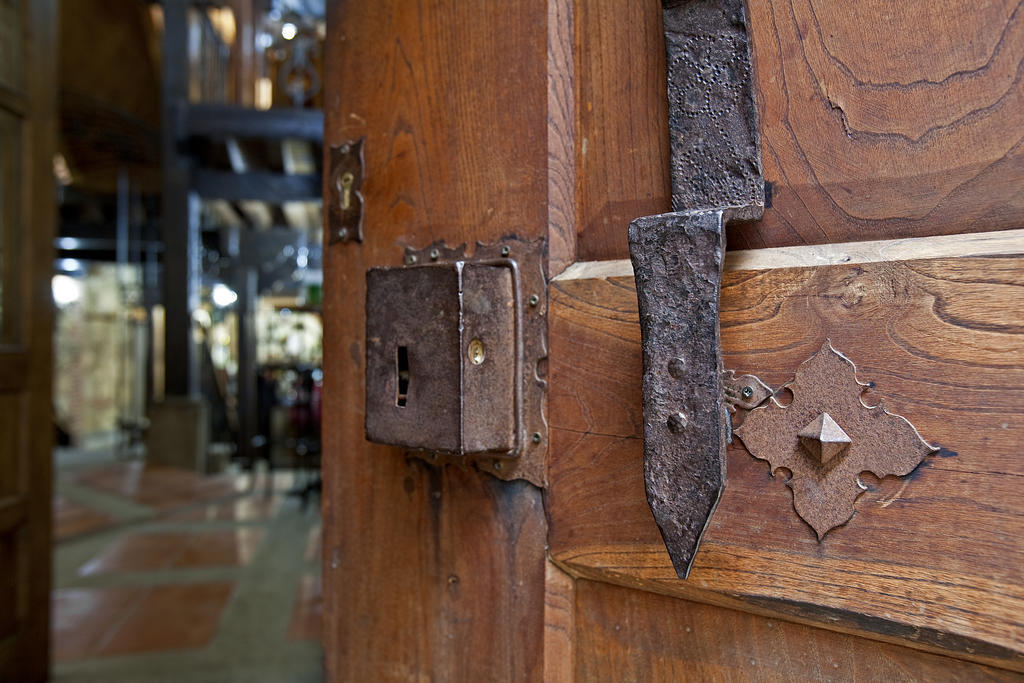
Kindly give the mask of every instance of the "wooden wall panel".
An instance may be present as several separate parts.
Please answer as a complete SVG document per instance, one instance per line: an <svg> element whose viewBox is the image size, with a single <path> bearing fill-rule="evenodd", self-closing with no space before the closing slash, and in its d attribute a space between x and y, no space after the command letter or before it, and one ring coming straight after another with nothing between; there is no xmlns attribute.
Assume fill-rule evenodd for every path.
<svg viewBox="0 0 1024 683"><path fill-rule="evenodd" d="M772 480L765 463L753 460L739 444L729 447L729 482L688 581L677 580L645 499L642 468L641 366L635 292L632 277L561 278L553 282L550 313L552 446L549 501L551 557L575 575L825 623L831 627L914 641L921 645L1024 669L1024 509L1019 484L1024 468L1018 449L1024 439L1024 329L1021 325L1024 266L1018 257L992 257L873 263L725 273L722 295L722 340L726 367L757 374L777 387L828 338L857 364L861 380L875 382L868 397L911 419L926 439L943 447L906 479L870 480L853 519L818 543L812 530L796 516L783 476Z"/></svg>
<svg viewBox="0 0 1024 683"><path fill-rule="evenodd" d="M531 680L541 677L543 663L546 527L540 490L523 482L505 483L471 469L433 469L393 448L370 445L364 439L365 270L372 266L401 264L404 245L421 247L441 238L452 244L492 241L509 232L528 237L544 236L548 230L547 3L534 0L479 4L453 0L387 1L368 3L330 3L326 61L325 148L365 136L364 243L325 245L324 539L325 649L330 680Z"/></svg>
<svg viewBox="0 0 1024 683"><path fill-rule="evenodd" d="M969 662L731 610L580 579L577 584L577 661L579 681L757 680L764 681L827 680L833 681L940 680L946 681L1019 680L1015 674Z"/></svg>
<svg viewBox="0 0 1024 683"><path fill-rule="evenodd" d="M883 0L850 3L833 0L769 0L748 3L763 145L764 175L770 186L770 205L762 221L729 229L729 248L756 248L995 230L1024 227L1024 81L1024 9L1013 0L992 0L967 5L953 1L894 3ZM598 260L628 257L626 230L631 218L669 210L667 129L663 44L658 0L604 0L577 3L580 198L579 259Z"/></svg>

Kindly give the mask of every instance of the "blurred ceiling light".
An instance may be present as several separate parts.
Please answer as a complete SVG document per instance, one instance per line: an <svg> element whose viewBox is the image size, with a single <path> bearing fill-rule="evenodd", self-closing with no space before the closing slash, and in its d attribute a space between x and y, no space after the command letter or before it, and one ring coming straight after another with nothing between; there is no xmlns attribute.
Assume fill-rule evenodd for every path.
<svg viewBox="0 0 1024 683"><path fill-rule="evenodd" d="M55 304L59 307L63 308L79 300L82 294L82 283L78 280L67 275L57 274L52 279L52 293Z"/></svg>
<svg viewBox="0 0 1024 683"><path fill-rule="evenodd" d="M237 293L222 283L217 283L212 287L211 297L214 304L221 308L229 306L237 301L238 297Z"/></svg>
<svg viewBox="0 0 1024 683"><path fill-rule="evenodd" d="M83 266L79 260L71 258L63 258L57 260L57 269L59 272L72 273L83 271Z"/></svg>
<svg viewBox="0 0 1024 683"><path fill-rule="evenodd" d="M282 26L281 31L281 36L286 40L291 40L295 38L297 34L297 26L293 23L289 22L285 22Z"/></svg>

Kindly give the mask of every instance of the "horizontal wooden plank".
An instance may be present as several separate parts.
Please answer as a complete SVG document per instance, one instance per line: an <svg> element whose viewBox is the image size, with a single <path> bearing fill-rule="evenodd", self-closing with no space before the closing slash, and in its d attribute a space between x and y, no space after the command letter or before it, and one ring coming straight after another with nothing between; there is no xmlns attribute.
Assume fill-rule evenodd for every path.
<svg viewBox="0 0 1024 683"><path fill-rule="evenodd" d="M28 507L26 498L21 495L8 495L0 499L0 535L8 532L16 528L25 522L27 518Z"/></svg>
<svg viewBox="0 0 1024 683"><path fill-rule="evenodd" d="M576 606L578 680L590 681L757 680L791 681L796 680L1019 680L1017 676L1007 671L919 651L717 607L590 581L577 581Z"/></svg>
<svg viewBox="0 0 1024 683"><path fill-rule="evenodd" d="M641 364L636 294L631 276L554 280L549 319L551 452L549 501L551 557L575 575L706 601L768 611L880 637L907 638L919 646L1024 668L1024 467L1019 451L1024 435L1024 259L1009 256L887 262L725 273L721 301L722 343L726 367L755 373L776 387L789 380L797 366L829 339L858 365L859 379L875 383L867 401L883 398L889 409L910 419L925 438L943 448L906 479L871 480L852 520L820 542L795 513L783 476L773 480L765 463L753 459L738 443L728 449L729 482L688 581L677 579L645 500L642 466Z"/></svg>
<svg viewBox="0 0 1024 683"><path fill-rule="evenodd" d="M7 347L6 349L0 348L0 393L11 393L24 390L26 386L28 367L28 354L22 347Z"/></svg>
<svg viewBox="0 0 1024 683"><path fill-rule="evenodd" d="M193 104L188 107L186 121L186 131L188 135L223 140L229 138L294 138L318 141L323 140L324 120L322 111L314 109L304 109L284 108L263 110L227 105Z"/></svg>
<svg viewBox="0 0 1024 683"><path fill-rule="evenodd" d="M1018 255L1024 254L1024 229L980 233L831 244L730 251L726 254L724 270L756 270L797 267L974 256ZM627 258L608 261L585 261L574 263L554 279L567 280L633 276L632 264Z"/></svg>
<svg viewBox="0 0 1024 683"><path fill-rule="evenodd" d="M258 199L273 203L312 200L320 198L322 181L320 175L290 175L256 171L239 173L198 169L194 171L192 183L193 189L203 198L224 199L234 201Z"/></svg>

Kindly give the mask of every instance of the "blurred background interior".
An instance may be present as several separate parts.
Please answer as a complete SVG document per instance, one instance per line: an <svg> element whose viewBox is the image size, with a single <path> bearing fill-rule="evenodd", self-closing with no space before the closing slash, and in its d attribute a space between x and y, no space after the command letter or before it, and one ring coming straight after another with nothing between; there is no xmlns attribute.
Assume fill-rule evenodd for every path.
<svg viewBox="0 0 1024 683"><path fill-rule="evenodd" d="M54 675L57 680L319 680L319 509L320 399L322 382L321 261L322 69L325 0L162 0L65 0L59 4L59 139L53 165L59 208L52 287L54 300L55 564L52 623Z"/></svg>

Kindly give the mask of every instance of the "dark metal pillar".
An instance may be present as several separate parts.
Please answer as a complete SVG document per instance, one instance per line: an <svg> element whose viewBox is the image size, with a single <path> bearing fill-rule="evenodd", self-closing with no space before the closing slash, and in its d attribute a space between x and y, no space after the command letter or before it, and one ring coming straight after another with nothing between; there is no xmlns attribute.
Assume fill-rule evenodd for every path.
<svg viewBox="0 0 1024 683"><path fill-rule="evenodd" d="M237 287L238 345L237 405L239 424L238 455L247 463L254 463L256 452L253 442L259 428L257 412L258 408L255 316L256 312L258 291L258 270L246 264L238 269Z"/></svg>
<svg viewBox="0 0 1024 683"><path fill-rule="evenodd" d="M193 337L192 311L199 305L200 260L199 215L198 199L190 190L190 169L188 157L180 153L179 146L184 137L188 98L187 2L183 0L164 0L163 74L162 207L162 236L165 247L164 262L164 302L166 313L165 360L166 395L195 398L200 393L198 349Z"/></svg>

